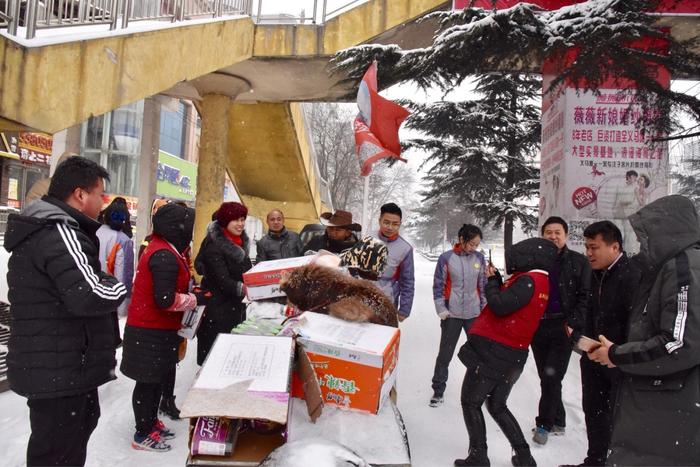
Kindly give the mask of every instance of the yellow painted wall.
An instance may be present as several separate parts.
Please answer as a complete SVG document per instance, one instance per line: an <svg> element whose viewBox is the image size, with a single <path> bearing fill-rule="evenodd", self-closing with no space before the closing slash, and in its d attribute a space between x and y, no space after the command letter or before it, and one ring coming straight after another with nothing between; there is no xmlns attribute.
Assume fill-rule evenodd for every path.
<svg viewBox="0 0 700 467"><path fill-rule="evenodd" d="M81 122L93 115L99 115L124 105L164 91L180 81L193 79L249 58L252 54L253 24L248 17L190 25L184 24L180 27L32 48L23 47L4 37L0 37L0 63L4 64L0 72L0 116L49 133L53 133Z"/></svg>

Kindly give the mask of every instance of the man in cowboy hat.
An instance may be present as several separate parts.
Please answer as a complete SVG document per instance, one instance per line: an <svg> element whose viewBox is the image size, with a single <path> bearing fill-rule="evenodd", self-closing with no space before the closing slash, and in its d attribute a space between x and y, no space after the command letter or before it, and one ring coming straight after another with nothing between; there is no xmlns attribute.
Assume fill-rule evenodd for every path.
<svg viewBox="0 0 700 467"><path fill-rule="evenodd" d="M320 219L321 224L326 225L326 230L324 234L311 239L303 249L303 253L310 251L318 251L322 249L338 254L351 247L358 242L358 237L352 232L357 232L361 231L361 225L353 222L352 213L342 210L338 210L333 213L327 212L321 214Z"/></svg>

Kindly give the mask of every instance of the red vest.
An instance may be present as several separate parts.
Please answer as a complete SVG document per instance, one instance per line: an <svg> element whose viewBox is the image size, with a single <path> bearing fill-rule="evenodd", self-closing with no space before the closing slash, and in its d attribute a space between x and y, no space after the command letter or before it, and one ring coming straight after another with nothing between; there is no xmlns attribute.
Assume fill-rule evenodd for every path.
<svg viewBox="0 0 700 467"><path fill-rule="evenodd" d="M173 253L178 258L179 268L176 286L176 293L188 293L189 289L190 275L188 264L186 259L176 251L176 249L160 236L154 234L138 262L133 288L131 301L128 310L127 324L136 327L175 330L180 329L183 312L166 311L155 304L153 293L153 285L152 274L148 264L150 257L158 251L166 249Z"/></svg>
<svg viewBox="0 0 700 467"><path fill-rule="evenodd" d="M512 285L516 279L522 276L529 276L534 282L534 294L528 303L520 309L506 316L499 316L493 313L488 304L483 310L471 327L468 333L478 335L515 349L527 349L539 325L540 320L546 309L549 296L549 278L546 272L538 270L533 270L526 273L517 273L513 275L502 285L501 290L506 289Z"/></svg>

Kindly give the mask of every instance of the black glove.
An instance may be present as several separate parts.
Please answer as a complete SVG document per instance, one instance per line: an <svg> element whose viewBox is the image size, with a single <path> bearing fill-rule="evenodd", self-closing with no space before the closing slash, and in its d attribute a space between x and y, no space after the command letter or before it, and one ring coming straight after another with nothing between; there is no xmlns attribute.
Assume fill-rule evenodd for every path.
<svg viewBox="0 0 700 467"><path fill-rule="evenodd" d="M195 296L197 300L197 306L205 306L209 300L212 296L211 292L207 290L204 290L198 287L194 287L192 292Z"/></svg>

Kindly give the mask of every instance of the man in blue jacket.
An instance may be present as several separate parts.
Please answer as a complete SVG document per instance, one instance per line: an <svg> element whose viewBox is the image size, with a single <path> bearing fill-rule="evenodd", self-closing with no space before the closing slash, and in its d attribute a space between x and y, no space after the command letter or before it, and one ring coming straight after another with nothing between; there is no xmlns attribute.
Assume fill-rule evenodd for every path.
<svg viewBox="0 0 700 467"><path fill-rule="evenodd" d="M388 252L387 265L378 280L377 284L393 301L398 310L398 321L403 321L410 315L414 296L414 271L413 248L399 233L402 220L402 210L394 203L386 203L380 209L379 227L380 229L378 238L387 245Z"/></svg>

